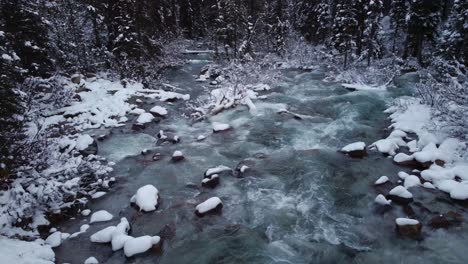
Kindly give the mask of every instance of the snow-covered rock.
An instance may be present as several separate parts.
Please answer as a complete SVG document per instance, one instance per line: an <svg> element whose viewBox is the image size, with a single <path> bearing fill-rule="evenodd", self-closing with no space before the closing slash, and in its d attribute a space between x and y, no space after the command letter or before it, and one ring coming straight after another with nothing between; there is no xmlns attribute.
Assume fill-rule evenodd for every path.
<svg viewBox="0 0 468 264"><path fill-rule="evenodd" d="M405 204L409 203L413 201L413 196L405 187L401 186L397 186L391 190L390 191L388 197L391 200L397 203L404 204Z"/></svg>
<svg viewBox="0 0 468 264"><path fill-rule="evenodd" d="M459 200L468 200L468 182L464 182L466 183L461 183L455 186L450 192L450 196L452 199Z"/></svg>
<svg viewBox="0 0 468 264"><path fill-rule="evenodd" d="M150 109L150 112L155 115L160 116L166 116L168 113L167 109L163 107L159 106L154 106L154 107Z"/></svg>
<svg viewBox="0 0 468 264"><path fill-rule="evenodd" d="M91 223L100 222L104 222L109 221L113 219L113 215L108 212L105 210L102 210L95 212L91 215L90 222Z"/></svg>
<svg viewBox="0 0 468 264"><path fill-rule="evenodd" d="M132 196L130 201L131 203L135 203L140 209L140 211L148 212L156 210L158 204L159 194L158 189L152 185L145 185L137 190L136 195Z"/></svg>
<svg viewBox="0 0 468 264"><path fill-rule="evenodd" d="M172 160L178 162L176 161L181 161L185 159L183 153L180 151L175 151L172 156Z"/></svg>
<svg viewBox="0 0 468 264"><path fill-rule="evenodd" d="M160 244L161 240L159 236L142 236L135 238L131 238L126 241L124 245L124 253L126 257L132 257L132 256L146 252L154 246Z"/></svg>
<svg viewBox="0 0 468 264"><path fill-rule="evenodd" d="M59 231L57 231L53 233L46 238L45 242L53 248L60 246L62 242L62 233Z"/></svg>
<svg viewBox="0 0 468 264"><path fill-rule="evenodd" d="M218 174L211 174L210 176L206 176L202 181L202 186L204 187L211 188L215 188L220 182L220 178Z"/></svg>
<svg viewBox="0 0 468 264"><path fill-rule="evenodd" d="M90 238L91 242L98 243L108 243L112 241L112 237L116 228L116 226L109 226L93 234Z"/></svg>
<svg viewBox="0 0 468 264"><path fill-rule="evenodd" d="M140 124L145 124L151 122L154 118L154 116L150 113L145 113L147 112L140 114L137 120L137 123Z"/></svg>
<svg viewBox="0 0 468 264"><path fill-rule="evenodd" d="M105 195L107 192L99 191L100 192L96 192L93 194L91 196L92 199L97 199Z"/></svg>
<svg viewBox="0 0 468 264"><path fill-rule="evenodd" d="M411 219L405 218L398 218L395 220L397 233L402 236L411 238L416 239L420 239L422 226L418 220Z"/></svg>
<svg viewBox="0 0 468 264"><path fill-rule="evenodd" d="M84 263L85 264L99 264L99 261L94 257L90 257L86 259Z"/></svg>
<svg viewBox="0 0 468 264"><path fill-rule="evenodd" d="M377 204L385 206L386 205L391 205L391 200L387 200L384 195L380 194L375 198L375 203L377 203Z"/></svg>
<svg viewBox="0 0 468 264"><path fill-rule="evenodd" d="M417 176L411 175L404 179L404 186L406 189L410 188L414 186L419 186L421 185L421 181L420 180Z"/></svg>
<svg viewBox="0 0 468 264"><path fill-rule="evenodd" d="M223 165L219 165L219 166L211 168L208 169L204 174L205 178L206 177L210 176L214 174L218 174L218 175L224 172L227 172L232 173L232 169L228 167Z"/></svg>
<svg viewBox="0 0 468 264"><path fill-rule="evenodd" d="M216 122L214 122L213 125L213 132L216 133L224 131L231 129L231 126L228 124Z"/></svg>
<svg viewBox="0 0 468 264"><path fill-rule="evenodd" d="M197 141L202 141L206 139L206 136L202 135L200 135L197 137Z"/></svg>
<svg viewBox="0 0 468 264"><path fill-rule="evenodd" d="M376 185L380 185L388 182L389 180L390 179L386 176L382 176L377 180L376 180L374 184Z"/></svg>
<svg viewBox="0 0 468 264"><path fill-rule="evenodd" d="M210 213L217 213L221 212L223 205L221 199L218 197L211 197L202 203L196 206L196 209L195 214L200 217Z"/></svg>
<svg viewBox="0 0 468 264"><path fill-rule="evenodd" d="M357 142L347 145L341 149L341 152L346 154L354 158L362 158L367 155L366 148L366 144L363 142Z"/></svg>
<svg viewBox="0 0 468 264"><path fill-rule="evenodd" d="M90 209L86 209L84 210L80 213L84 216L88 216L91 212L91 210Z"/></svg>

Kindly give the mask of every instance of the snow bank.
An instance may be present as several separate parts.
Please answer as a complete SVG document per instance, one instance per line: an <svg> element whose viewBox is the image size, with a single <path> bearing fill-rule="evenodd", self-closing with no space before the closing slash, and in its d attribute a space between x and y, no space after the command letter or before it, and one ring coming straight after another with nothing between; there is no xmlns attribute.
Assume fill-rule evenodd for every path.
<svg viewBox="0 0 468 264"><path fill-rule="evenodd" d="M1 262L7 264L55 264L55 255L51 247L51 246L45 244L44 241L38 240L31 242L23 241L14 239L10 239L2 236L0 236L0 252Z"/></svg>
<svg viewBox="0 0 468 264"><path fill-rule="evenodd" d="M91 223L100 222L104 222L109 221L113 219L113 215L108 212L105 210L102 210L95 212L91 215L90 222Z"/></svg>
<svg viewBox="0 0 468 264"><path fill-rule="evenodd" d="M157 189L157 188L152 185L147 185L138 189L135 195L131 197L131 203L135 203L140 209L140 211L148 212L156 210L156 208L158 203L159 193Z"/></svg>
<svg viewBox="0 0 468 264"><path fill-rule="evenodd" d="M82 135L79 135L76 141L76 149L80 151L85 150L90 145L94 142L94 139L90 136L86 134Z"/></svg>

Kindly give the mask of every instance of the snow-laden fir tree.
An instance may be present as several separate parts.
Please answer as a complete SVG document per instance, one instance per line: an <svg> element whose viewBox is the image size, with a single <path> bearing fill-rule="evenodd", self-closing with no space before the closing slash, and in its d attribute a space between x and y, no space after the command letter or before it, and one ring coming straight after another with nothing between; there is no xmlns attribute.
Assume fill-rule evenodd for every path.
<svg viewBox="0 0 468 264"><path fill-rule="evenodd" d="M364 48L367 59L367 65L370 66L371 58L375 58L380 56L382 51L381 50L382 46L379 40L378 32L380 31L380 25L382 10L382 0L369 0L366 4L365 11L366 9L365 29L363 35Z"/></svg>
<svg viewBox="0 0 468 264"><path fill-rule="evenodd" d="M356 11L354 7L354 3L350 1L343 0L339 0L336 6L336 10L335 15L333 22L333 28L332 43L333 47L337 49L344 59L343 62L344 67L348 67L349 59L356 45L354 40L357 29L358 24L356 18Z"/></svg>
<svg viewBox="0 0 468 264"><path fill-rule="evenodd" d="M441 48L443 53L447 59L451 60L455 60L460 62L468 66L468 1L464 0L455 0L452 10L445 27L442 33L441 40Z"/></svg>

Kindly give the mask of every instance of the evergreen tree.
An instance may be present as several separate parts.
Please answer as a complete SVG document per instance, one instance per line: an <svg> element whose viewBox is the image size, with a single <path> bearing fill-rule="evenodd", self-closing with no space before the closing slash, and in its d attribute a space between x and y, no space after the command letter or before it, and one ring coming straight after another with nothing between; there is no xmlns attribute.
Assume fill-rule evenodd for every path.
<svg viewBox="0 0 468 264"><path fill-rule="evenodd" d="M349 59L349 57L356 45L355 41L354 41L358 23L355 16L356 12L353 3L345 0L340 0L336 6L336 14L334 18L333 25L333 29L332 44L344 57L344 67L347 67Z"/></svg>
<svg viewBox="0 0 468 264"><path fill-rule="evenodd" d="M328 35L330 31L330 10L328 1L320 0L303 0L296 8L298 9L294 12L299 14L299 18L295 26L304 36L306 40L310 41L314 43L321 43L325 42Z"/></svg>
<svg viewBox="0 0 468 264"><path fill-rule="evenodd" d="M419 63L423 64L423 56L424 44L427 42L434 42L436 35L436 30L440 22L441 16L441 0L413 0L410 5L410 10L408 16L408 33L406 42L405 57L410 55L417 58Z"/></svg>
<svg viewBox="0 0 468 264"><path fill-rule="evenodd" d="M367 63L369 67L372 56L373 57L378 57L381 52L381 45L378 38L378 34L380 27L380 23L382 8L382 4L381 0L369 0L366 4L366 8L365 8L367 16L365 22L366 27L364 31L363 42L364 40L366 55L367 53Z"/></svg>
<svg viewBox="0 0 468 264"><path fill-rule="evenodd" d="M406 5L407 0L393 0L391 3L391 11L390 13L391 21L393 28L393 35L392 52L395 53L396 49L397 41L400 35L406 31L406 16L408 11L407 8L407 3Z"/></svg>
<svg viewBox="0 0 468 264"><path fill-rule="evenodd" d="M464 64L468 66L468 1L464 0L455 0L452 10L451 14L448 19L445 29L443 32L441 40L441 48L446 58L459 61Z"/></svg>

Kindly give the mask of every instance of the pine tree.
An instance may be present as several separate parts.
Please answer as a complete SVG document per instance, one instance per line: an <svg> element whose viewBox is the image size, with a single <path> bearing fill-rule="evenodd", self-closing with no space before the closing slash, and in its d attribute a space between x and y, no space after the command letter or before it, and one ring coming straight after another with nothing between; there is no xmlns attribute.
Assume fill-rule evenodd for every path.
<svg viewBox="0 0 468 264"><path fill-rule="evenodd" d="M46 76L51 72L53 65L49 57L48 48L48 38L47 25L39 14L38 10L38 6L35 1L23 0L3 0L2 3L0 13L3 18L4 24L4 31L6 32L12 47L20 59L21 66L30 74L34 76Z"/></svg>
<svg viewBox="0 0 468 264"><path fill-rule="evenodd" d="M455 60L459 61L463 64L468 65L468 6L468 1L464 0L455 0L452 10L451 14L449 17L442 35L441 42L441 48L443 52L445 57L451 60Z"/></svg>
<svg viewBox="0 0 468 264"><path fill-rule="evenodd" d="M392 52L395 53L396 51L397 41L400 35L406 31L406 17L408 10L407 11L407 6L406 4L407 0L393 0L391 3L391 11L390 13L391 21L393 28L393 35Z"/></svg>
<svg viewBox="0 0 468 264"><path fill-rule="evenodd" d="M381 0L369 0L366 4L366 8L365 8L367 16L365 22L366 27L364 31L363 38L364 43L367 56L367 65L370 66L371 58L380 56L381 50L381 45L378 38L378 34L380 27L380 23L382 8L382 4Z"/></svg>
<svg viewBox="0 0 468 264"><path fill-rule="evenodd" d="M348 66L349 57L356 45L354 41L358 23L355 16L356 15L356 11L351 2L344 0L342 0L337 3L336 8L336 12L333 23L333 29L332 44L344 57L344 61L343 63L345 68Z"/></svg>
<svg viewBox="0 0 468 264"><path fill-rule="evenodd" d="M321 43L325 42L328 35L330 31L330 14L329 1L319 0L304 0L297 5L295 13L299 13L299 18L295 23L295 27L302 33L306 40L310 41L314 43Z"/></svg>
<svg viewBox="0 0 468 264"><path fill-rule="evenodd" d="M423 51L425 42L434 42L436 35L437 28L440 22L441 16L441 0L413 0L410 5L410 10L408 16L408 33L406 42L405 57L409 55L417 58L419 63L423 65Z"/></svg>

